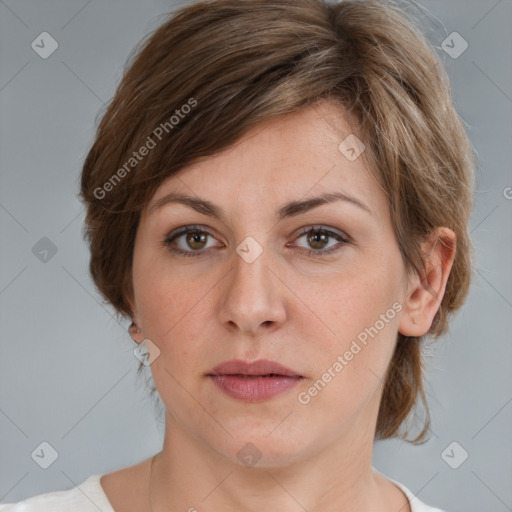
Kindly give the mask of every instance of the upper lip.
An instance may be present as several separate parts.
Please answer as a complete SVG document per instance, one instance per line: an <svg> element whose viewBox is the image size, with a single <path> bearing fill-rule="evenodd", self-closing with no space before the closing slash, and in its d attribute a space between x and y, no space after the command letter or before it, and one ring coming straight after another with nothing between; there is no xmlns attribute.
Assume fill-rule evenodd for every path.
<svg viewBox="0 0 512 512"><path fill-rule="evenodd" d="M300 377L302 376L293 370L273 361L262 359L251 362L236 359L224 362L218 365L209 372L208 375L268 375L272 374L276 375L292 377Z"/></svg>

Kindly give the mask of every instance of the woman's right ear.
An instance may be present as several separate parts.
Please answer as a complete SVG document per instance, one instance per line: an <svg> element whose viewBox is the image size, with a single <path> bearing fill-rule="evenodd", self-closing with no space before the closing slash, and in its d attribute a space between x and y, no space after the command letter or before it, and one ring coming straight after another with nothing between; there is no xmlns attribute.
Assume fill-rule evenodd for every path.
<svg viewBox="0 0 512 512"><path fill-rule="evenodd" d="M131 337L136 343L140 344L144 339L141 326L137 308L135 302L133 298L128 298L128 302L132 313L131 315L132 321L128 329L128 331Z"/></svg>
<svg viewBox="0 0 512 512"><path fill-rule="evenodd" d="M128 331L130 335L133 340L134 341L139 344L144 340L144 338L142 334L142 330L136 323L132 321L128 329Z"/></svg>

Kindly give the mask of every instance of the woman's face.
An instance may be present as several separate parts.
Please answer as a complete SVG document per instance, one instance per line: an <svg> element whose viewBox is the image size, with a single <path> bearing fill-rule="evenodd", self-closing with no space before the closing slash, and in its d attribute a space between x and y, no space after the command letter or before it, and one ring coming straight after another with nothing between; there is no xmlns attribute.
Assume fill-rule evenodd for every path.
<svg viewBox="0 0 512 512"><path fill-rule="evenodd" d="M278 465L310 455L337 441L352 447L372 441L385 372L393 352L403 313L402 306L410 287L394 233L385 194L366 169L361 158L353 159L353 152L343 145L345 155L338 146L352 131L334 104L325 103L261 124L230 149L185 168L161 184L141 218L136 238L133 263L134 319L142 332L161 351L151 366L156 387L166 407L168 421L201 446L242 465L245 454L260 457L259 465ZM271 377L211 376L216 365L236 359L248 362L266 359L290 368L297 377ZM328 194L340 194L352 199L314 200ZM191 198L187 202L173 201L169 193Z"/></svg>

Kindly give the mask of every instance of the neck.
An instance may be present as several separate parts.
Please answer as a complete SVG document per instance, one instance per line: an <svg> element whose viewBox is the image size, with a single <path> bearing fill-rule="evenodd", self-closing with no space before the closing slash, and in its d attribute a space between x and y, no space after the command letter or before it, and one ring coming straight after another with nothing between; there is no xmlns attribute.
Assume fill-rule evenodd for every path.
<svg viewBox="0 0 512 512"><path fill-rule="evenodd" d="M305 510L335 510L339 512L380 510L384 512L389 509L382 505L390 502L390 484L373 472L371 464L374 431L370 428L358 424L353 431L357 433L325 442L325 446L308 454L307 450L293 455L293 461L272 461L268 459L251 467L246 467L238 461L222 456L186 432L171 416L166 415L166 432L163 450L153 458L149 492L152 512L163 512L175 510L210 512L222 510L243 510L254 512L268 510L268 504L272 502L272 508L285 512L297 512ZM398 500L395 487L394 501Z"/></svg>

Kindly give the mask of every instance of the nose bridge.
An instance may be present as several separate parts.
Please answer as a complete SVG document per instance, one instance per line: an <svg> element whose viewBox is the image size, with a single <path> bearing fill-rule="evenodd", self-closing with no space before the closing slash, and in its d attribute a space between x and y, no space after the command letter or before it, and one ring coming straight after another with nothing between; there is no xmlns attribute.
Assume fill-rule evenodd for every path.
<svg viewBox="0 0 512 512"><path fill-rule="evenodd" d="M237 246L237 252L233 255L232 271L228 275L228 283L224 298L222 315L224 321L232 325L236 324L240 330L256 332L260 327L278 324L284 320L284 307L282 290L268 267L272 267L272 256L269 250L250 237Z"/></svg>
<svg viewBox="0 0 512 512"><path fill-rule="evenodd" d="M255 248L251 246L250 242L242 242L237 249L237 254L234 258L234 262L233 267L234 271L232 277L235 286L239 287L241 292L249 291L255 294L266 294L268 287L268 271L267 266L269 257L268 250L262 250L258 255ZM265 277L267 277L267 281L265 284Z"/></svg>

